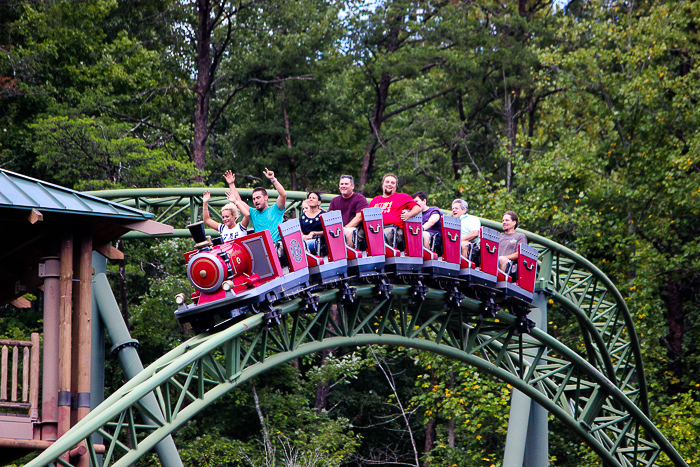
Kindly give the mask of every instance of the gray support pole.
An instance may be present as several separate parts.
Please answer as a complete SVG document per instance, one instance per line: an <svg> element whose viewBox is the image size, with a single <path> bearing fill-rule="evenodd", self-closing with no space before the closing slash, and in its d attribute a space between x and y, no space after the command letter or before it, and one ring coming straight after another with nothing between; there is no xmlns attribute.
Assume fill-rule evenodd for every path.
<svg viewBox="0 0 700 467"><path fill-rule="evenodd" d="M58 408L59 333L60 281L60 261L58 257L43 258L39 266L39 277L44 279L43 312L44 327L43 332L42 374L41 423L41 440L52 441L57 440Z"/></svg>
<svg viewBox="0 0 700 467"><path fill-rule="evenodd" d="M104 399L105 357L105 332L103 323L101 318L99 312L93 286L91 324L91 382L90 411L94 410ZM93 285L95 275L100 274L106 274L107 258L93 250L92 261L94 273L93 278ZM93 444L103 444L103 438L99 434L95 433L91 438ZM101 467L103 458L100 454L98 457L98 466L94 467Z"/></svg>
<svg viewBox="0 0 700 467"><path fill-rule="evenodd" d="M116 353L127 378L131 379L144 369L137 352L138 341L132 339L124 321L105 274L96 274L93 285L93 291L101 317L113 343L112 354ZM182 467L183 465L171 436L167 436L156 446L155 450L163 466L168 467ZM142 401L143 406L153 414L159 414L160 421L163 422L163 416L154 394L150 393ZM151 419L142 414L145 423L154 423Z"/></svg>
<svg viewBox="0 0 700 467"><path fill-rule="evenodd" d="M519 391L514 389L511 401L511 408L504 456L503 467L545 467L549 465L548 452L548 415L546 410ZM532 303L537 307L530 312L529 316L535 323L537 328L547 332L547 308L548 298L543 292L536 292Z"/></svg>

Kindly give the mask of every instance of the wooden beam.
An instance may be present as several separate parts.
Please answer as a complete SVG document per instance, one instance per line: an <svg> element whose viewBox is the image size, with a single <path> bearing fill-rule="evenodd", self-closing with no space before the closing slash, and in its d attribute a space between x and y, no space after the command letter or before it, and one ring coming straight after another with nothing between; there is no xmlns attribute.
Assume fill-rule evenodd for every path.
<svg viewBox="0 0 700 467"><path fill-rule="evenodd" d="M43 214L38 210L34 208L33 208L29 214L28 213L27 218L31 224L35 224L37 222L43 221Z"/></svg>
<svg viewBox="0 0 700 467"><path fill-rule="evenodd" d="M111 245L112 244L106 243L108 244L98 244L94 246L94 250L101 254L107 258L113 260L124 260L124 253Z"/></svg>
<svg viewBox="0 0 700 467"><path fill-rule="evenodd" d="M22 309L26 309L31 308L31 302L27 299L23 297L20 297L10 302L11 305L17 308Z"/></svg>

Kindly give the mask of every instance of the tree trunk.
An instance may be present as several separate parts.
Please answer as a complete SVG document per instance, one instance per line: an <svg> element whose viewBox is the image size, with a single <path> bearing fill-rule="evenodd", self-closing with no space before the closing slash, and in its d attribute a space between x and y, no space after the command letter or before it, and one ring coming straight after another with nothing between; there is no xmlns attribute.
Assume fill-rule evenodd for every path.
<svg viewBox="0 0 700 467"><path fill-rule="evenodd" d="M425 434L425 459L423 463L423 467L429 467L430 465L429 456L435 446L436 440L436 428L437 424L436 417L434 416L429 419L426 425Z"/></svg>
<svg viewBox="0 0 700 467"><path fill-rule="evenodd" d="M450 417L448 424L448 445L451 449L455 447L455 421L454 417ZM454 372L450 370L449 374L450 378L449 386L450 393L454 393L453 392L455 381Z"/></svg>
<svg viewBox="0 0 700 467"><path fill-rule="evenodd" d="M423 467L429 467L430 464L429 459L430 454L435 446L437 436L436 432L437 420L437 414L433 413L431 417L427 420L425 431L425 441L424 458ZM434 387L437 383L435 374L435 370L431 370L431 387Z"/></svg>
<svg viewBox="0 0 700 467"><path fill-rule="evenodd" d="M330 391L330 385L328 381L322 381L317 385L316 390L316 394L314 404L314 408L318 414L319 413L327 409L328 405L328 399ZM322 350L320 366L324 365L325 361L331 352L329 349Z"/></svg>
<svg viewBox="0 0 700 467"><path fill-rule="evenodd" d="M358 186L360 190L368 183L373 170L374 161L377 149L380 142L380 138L379 134L383 121L383 116L386 109L390 84L391 84L391 76L387 74L383 74L376 88L375 102L373 115L370 121L368 140L362 162Z"/></svg>
<svg viewBox="0 0 700 467"><path fill-rule="evenodd" d="M506 184L507 192L510 193L512 188L512 160L516 147L516 142L517 128L515 120L515 115L513 111L513 105L510 94L506 88L505 95L505 106L506 134L508 142L507 147L508 152L506 164Z"/></svg>
<svg viewBox="0 0 700 467"><path fill-rule="evenodd" d="M289 164L288 164L291 181L291 190L296 191L298 188L298 181L295 158L291 151L292 147L290 125L290 121L287 110L286 103L286 95L283 86L279 86L281 93L281 103L283 114L285 130L285 139L286 145L289 150Z"/></svg>
<svg viewBox="0 0 700 467"><path fill-rule="evenodd" d="M330 391L330 381L322 381L317 385L314 407L317 413L328 408L328 399ZM339 320L339 315L337 305L332 305L330 319L337 323ZM322 350L320 366L322 366L327 358L336 348ZM331 335L330 331L326 331L326 337L330 337ZM331 324L329 322L329 329L331 328Z"/></svg>
<svg viewBox="0 0 700 467"><path fill-rule="evenodd" d="M193 157L196 168L203 173L197 177L197 181L204 182L204 174L206 166L206 145L208 137L208 126L212 79L212 66L210 53L211 41L211 23L210 16L212 7L210 0L197 0L199 21L197 48L197 65L196 102L194 121L193 150Z"/></svg>

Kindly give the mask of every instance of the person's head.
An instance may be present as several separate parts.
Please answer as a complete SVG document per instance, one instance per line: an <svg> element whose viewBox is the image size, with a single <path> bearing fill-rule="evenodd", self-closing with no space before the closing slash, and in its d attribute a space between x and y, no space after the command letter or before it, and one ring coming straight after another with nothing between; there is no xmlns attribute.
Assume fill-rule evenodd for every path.
<svg viewBox="0 0 700 467"><path fill-rule="evenodd" d="M504 232L509 233L514 231L518 226L518 215L513 211L506 211L503 216L502 221L503 228Z"/></svg>
<svg viewBox="0 0 700 467"><path fill-rule="evenodd" d="M310 191L307 195L307 199L308 205L313 208L314 208L318 207L321 203L321 193L317 191Z"/></svg>
<svg viewBox="0 0 700 467"><path fill-rule="evenodd" d="M232 228L235 224L236 219L238 218L239 214L238 208L232 203L228 203L222 207L221 211L222 221L228 228Z"/></svg>
<svg viewBox="0 0 700 467"><path fill-rule="evenodd" d="M382 186L383 190L383 196L389 196L396 192L398 180L397 176L393 174L386 174L383 178Z"/></svg>
<svg viewBox="0 0 700 467"><path fill-rule="evenodd" d="M268 196L267 192L264 188L260 187L255 187L252 192L252 200L255 208L260 211L263 211L268 208Z"/></svg>
<svg viewBox="0 0 700 467"><path fill-rule="evenodd" d="M452 213L453 217L460 217L468 213L468 204L465 200L461 199L455 199L452 203Z"/></svg>
<svg viewBox="0 0 700 467"><path fill-rule="evenodd" d="M345 175L341 175L339 182L339 190L341 194L344 198L348 198L353 195L354 185L354 180L352 176L343 174Z"/></svg>
<svg viewBox="0 0 700 467"><path fill-rule="evenodd" d="M421 207L422 211L426 211L427 207L428 209L427 202L427 194L423 191L417 191L413 196L415 202Z"/></svg>
<svg viewBox="0 0 700 467"><path fill-rule="evenodd" d="M311 208L310 207L307 199L302 202L301 209L304 214L308 214Z"/></svg>

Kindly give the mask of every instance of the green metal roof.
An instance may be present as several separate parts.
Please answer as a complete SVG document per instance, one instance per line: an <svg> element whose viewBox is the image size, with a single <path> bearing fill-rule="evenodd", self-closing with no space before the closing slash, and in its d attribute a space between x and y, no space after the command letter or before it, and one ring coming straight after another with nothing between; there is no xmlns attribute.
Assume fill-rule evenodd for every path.
<svg viewBox="0 0 700 467"><path fill-rule="evenodd" d="M37 209L43 212L56 212L135 220L146 220L155 217L152 213L142 211L49 183L6 170L0 168L0 208Z"/></svg>

